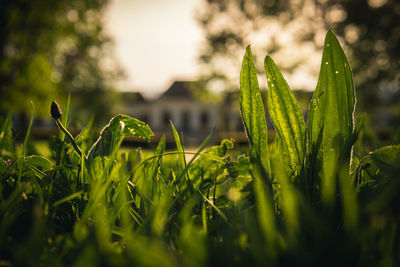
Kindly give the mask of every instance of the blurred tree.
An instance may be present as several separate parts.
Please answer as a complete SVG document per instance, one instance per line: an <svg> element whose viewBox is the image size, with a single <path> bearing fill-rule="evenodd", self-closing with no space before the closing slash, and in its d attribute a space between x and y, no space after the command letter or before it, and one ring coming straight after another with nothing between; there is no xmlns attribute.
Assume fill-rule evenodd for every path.
<svg viewBox="0 0 400 267"><path fill-rule="evenodd" d="M267 52L273 57L286 76L291 75L298 80L297 85L298 89L309 86L301 82L299 75L314 77L319 68L320 60L311 55L318 55L322 47L325 30L324 22L320 19L320 10L316 8L315 3L310 0L301 1L297 0L282 1L268 0L264 1L258 0L205 0L196 17L203 29L206 39L200 51L200 61L205 65L203 78L212 82L212 87L219 89L226 89L237 88L237 77L245 47L251 43L253 54L256 58L256 67L258 72L263 73L263 60ZM288 81L295 80L288 77ZM260 86L266 86L266 82Z"/></svg>
<svg viewBox="0 0 400 267"><path fill-rule="evenodd" d="M352 66L358 95L358 109L369 113L371 121L371 126L374 126L382 139L391 139L396 127L400 130L400 53L400 2L395 0L376 0L358 1L342 0L324 3L322 9L325 10L325 17L329 18L336 9L343 13L343 20L331 22L331 26L340 37L341 35L349 48L350 56L350 62Z"/></svg>
<svg viewBox="0 0 400 267"><path fill-rule="evenodd" d="M259 72L263 73L263 60L267 51L276 61L293 89L314 89L320 65L323 42L327 29L332 29L344 45L354 72L358 96L358 110L374 113L373 109L380 110L390 102L392 111L396 109L400 100L399 80L400 72L400 3L395 0L336 0L291 0L287 1L267 0L204 0L196 18L202 27L205 35L205 42L200 51L200 62L205 65L203 79L210 82L214 88L224 89L237 88L237 74L240 67L242 55L246 45L250 44L257 60L256 65ZM399 110L388 112L395 115L395 119L386 119L393 129L393 123L400 124ZM376 117L372 121L383 121ZM310 85L306 80L314 81ZM261 86L266 86L262 79ZM264 79L264 74L259 77Z"/></svg>
<svg viewBox="0 0 400 267"><path fill-rule="evenodd" d="M47 114L51 100L64 98L70 93L74 95L79 93L81 99L71 99L76 108L74 114L78 114L85 119L92 115L100 117L110 109L109 97L104 97L104 92L112 89L114 78L119 75L119 69L114 63L110 49L112 48L110 40L104 33L102 26L102 15L108 0L59 0L55 1L33 0L0 0L0 112L25 112L30 106L28 101L32 100L39 115Z"/></svg>

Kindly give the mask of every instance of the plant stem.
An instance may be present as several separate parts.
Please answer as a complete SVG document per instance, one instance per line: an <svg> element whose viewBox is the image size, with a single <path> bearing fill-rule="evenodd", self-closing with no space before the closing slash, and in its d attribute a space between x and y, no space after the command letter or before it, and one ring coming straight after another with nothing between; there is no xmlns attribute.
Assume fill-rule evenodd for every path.
<svg viewBox="0 0 400 267"><path fill-rule="evenodd" d="M69 131L65 128L60 120L61 119L56 119L56 122L58 126L66 135L70 140L76 152L82 157L83 154L81 150L77 144L76 143L73 136L71 135Z"/></svg>

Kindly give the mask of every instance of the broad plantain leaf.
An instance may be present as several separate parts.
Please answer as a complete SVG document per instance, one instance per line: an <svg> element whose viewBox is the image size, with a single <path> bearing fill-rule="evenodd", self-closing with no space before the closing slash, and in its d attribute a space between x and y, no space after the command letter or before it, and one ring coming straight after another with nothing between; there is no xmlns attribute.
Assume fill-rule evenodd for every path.
<svg viewBox="0 0 400 267"><path fill-rule="evenodd" d="M355 95L352 74L351 70L345 55L338 41L332 32L328 31L325 40L320 72L317 86L310 104L307 129L308 131L308 169L310 172L307 176L315 181L314 175L319 175L321 182L322 197L326 199L332 199L335 193L336 178L340 169L348 167L350 161L351 145L350 143L353 138L353 115L355 107Z"/></svg>
<svg viewBox="0 0 400 267"><path fill-rule="evenodd" d="M400 172L400 145L396 145L394 146L387 146L376 150L370 153L369 156L375 165L385 173L389 174L394 176Z"/></svg>
<svg viewBox="0 0 400 267"><path fill-rule="evenodd" d="M103 128L98 139L93 145L88 154L88 157L90 160L97 156L107 156L111 154L118 142L119 138L127 136L136 136L144 139L148 141L150 137L154 135L149 126L143 122L125 115L117 115L111 119L109 123Z"/></svg>
<svg viewBox="0 0 400 267"><path fill-rule="evenodd" d="M42 171L48 171L52 169L53 168L53 164L48 159L41 156L33 155L34 156L29 156L25 158L25 163L27 163L35 168L36 168Z"/></svg>
<svg viewBox="0 0 400 267"><path fill-rule="evenodd" d="M269 170L268 156L267 127L264 108L260 92L255 68L250 47L249 45L244 56L240 76L240 109L242 118L251 148L253 148L262 165L265 170Z"/></svg>
<svg viewBox="0 0 400 267"><path fill-rule="evenodd" d="M295 177L299 174L303 165L305 152L305 131L306 127L302 113L286 81L270 56L266 56L264 64L268 83L268 100L270 117L278 134L280 146L283 152L283 157L286 165L289 167L290 171L289 175Z"/></svg>

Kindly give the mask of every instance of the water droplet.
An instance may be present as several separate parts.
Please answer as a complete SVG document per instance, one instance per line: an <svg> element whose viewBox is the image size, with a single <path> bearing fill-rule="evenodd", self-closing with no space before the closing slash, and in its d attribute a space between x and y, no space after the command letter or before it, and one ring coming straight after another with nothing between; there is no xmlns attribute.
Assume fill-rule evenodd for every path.
<svg viewBox="0 0 400 267"><path fill-rule="evenodd" d="M328 63L329 62L325 62L326 66Z"/></svg>
<svg viewBox="0 0 400 267"><path fill-rule="evenodd" d="M338 72L340 71L335 71L336 74L340 73Z"/></svg>

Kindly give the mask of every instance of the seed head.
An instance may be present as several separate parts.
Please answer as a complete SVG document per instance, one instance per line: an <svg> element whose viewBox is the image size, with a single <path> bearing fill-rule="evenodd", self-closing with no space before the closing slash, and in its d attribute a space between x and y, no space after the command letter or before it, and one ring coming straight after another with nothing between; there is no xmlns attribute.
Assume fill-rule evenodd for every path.
<svg viewBox="0 0 400 267"><path fill-rule="evenodd" d="M51 106L50 113L52 118L56 120L61 118L62 112L59 106L56 102L57 101L53 101L51 104Z"/></svg>

